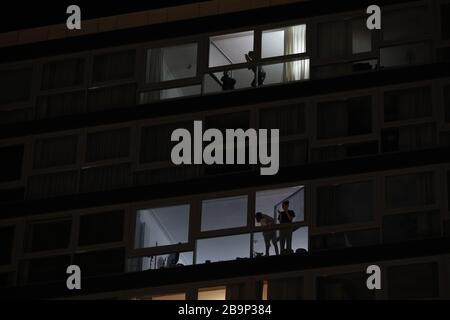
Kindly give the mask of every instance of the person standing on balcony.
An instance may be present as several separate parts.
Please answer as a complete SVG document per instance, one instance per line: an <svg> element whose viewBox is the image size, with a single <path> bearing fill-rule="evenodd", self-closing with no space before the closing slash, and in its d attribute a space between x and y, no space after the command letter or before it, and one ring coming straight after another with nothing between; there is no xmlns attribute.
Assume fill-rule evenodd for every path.
<svg viewBox="0 0 450 320"><path fill-rule="evenodd" d="M292 228L281 228L280 231L280 247L281 253L292 253L292 235L293 231ZM280 224L292 224L293 220L295 216L295 212L293 210L289 210L289 201L284 201L282 204L282 211L278 211L278 219Z"/></svg>
<svg viewBox="0 0 450 320"><path fill-rule="evenodd" d="M253 71L254 75L254 78L251 84L252 87L261 86L264 84L264 81L266 77L266 73L262 66L258 66L254 64L255 59L255 55L254 51L249 51L245 56L246 61L252 65L248 68L248 69Z"/></svg>
<svg viewBox="0 0 450 320"><path fill-rule="evenodd" d="M264 230L263 233L264 240L265 242L265 246L266 256L269 256L269 254L271 243L275 246L274 247L276 255L279 255L279 251L277 243L277 234L276 230ZM275 225L275 220L271 217L260 212L256 212L255 217L256 221L262 226L264 227L273 226Z"/></svg>

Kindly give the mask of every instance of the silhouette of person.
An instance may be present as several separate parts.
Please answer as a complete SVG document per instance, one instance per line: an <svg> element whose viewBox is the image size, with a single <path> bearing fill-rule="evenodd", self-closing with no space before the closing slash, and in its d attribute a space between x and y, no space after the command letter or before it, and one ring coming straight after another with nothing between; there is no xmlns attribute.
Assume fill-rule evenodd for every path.
<svg viewBox="0 0 450 320"><path fill-rule="evenodd" d="M292 235L293 231L292 228L284 228L280 230L280 249L282 253L288 253L292 252ZM295 212L289 209L289 201L284 201L282 204L282 211L278 211L279 214L278 217L280 224L291 224L295 216Z"/></svg>
<svg viewBox="0 0 450 320"><path fill-rule="evenodd" d="M236 80L229 75L229 71L228 70L223 72L223 76L221 77L222 87L222 88L224 91L233 90L235 89Z"/></svg>
<svg viewBox="0 0 450 320"><path fill-rule="evenodd" d="M254 78L251 84L252 87L261 86L262 86L266 77L266 73L262 66L251 65L248 69L253 71L254 75ZM255 55L254 51L249 51L245 56L246 61L251 64L255 61Z"/></svg>
<svg viewBox="0 0 450 320"><path fill-rule="evenodd" d="M275 246L274 247L276 255L279 255L279 251L277 243L277 234L276 230L263 230L263 235L265 243L265 250L266 256L269 256L269 254L271 243ZM271 226L275 225L275 220L271 217L260 212L256 212L255 217L256 221L262 226Z"/></svg>

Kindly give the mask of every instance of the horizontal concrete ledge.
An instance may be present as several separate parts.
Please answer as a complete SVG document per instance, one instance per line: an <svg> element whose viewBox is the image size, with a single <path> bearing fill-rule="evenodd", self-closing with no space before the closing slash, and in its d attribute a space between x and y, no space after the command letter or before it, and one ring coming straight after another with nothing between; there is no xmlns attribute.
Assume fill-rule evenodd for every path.
<svg viewBox="0 0 450 320"><path fill-rule="evenodd" d="M231 261L191 266L171 269L165 269L85 279L82 290L76 292L67 290L65 282L4 289L0 289L0 299L33 299L66 298L98 293L114 292L155 287L186 284L207 281L222 280L252 276L261 276L280 273L359 264L371 264L386 261L450 254L450 237L445 237L391 244L383 244L365 247L357 247L344 249L315 252L301 253L283 256L275 256L251 259L243 259ZM361 272L365 272L364 268Z"/></svg>

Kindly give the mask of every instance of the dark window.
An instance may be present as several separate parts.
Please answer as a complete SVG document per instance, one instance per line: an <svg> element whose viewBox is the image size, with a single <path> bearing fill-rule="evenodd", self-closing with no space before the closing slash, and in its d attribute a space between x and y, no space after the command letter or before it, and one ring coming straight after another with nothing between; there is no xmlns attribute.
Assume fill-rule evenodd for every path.
<svg viewBox="0 0 450 320"><path fill-rule="evenodd" d="M0 124L7 124L24 122L28 121L33 120L32 109L33 108L23 108L19 109L10 109L0 110Z"/></svg>
<svg viewBox="0 0 450 320"><path fill-rule="evenodd" d="M27 228L27 237L26 235L27 242L25 251L30 252L35 252L49 250L63 249L68 247L69 245L71 233L71 220L62 220L58 221L41 222L30 224Z"/></svg>
<svg viewBox="0 0 450 320"><path fill-rule="evenodd" d="M110 109L130 107L136 105L136 84L127 84L125 85L115 86L90 89L88 95L88 111L90 112L101 111Z"/></svg>
<svg viewBox="0 0 450 320"><path fill-rule="evenodd" d="M429 44L425 42L418 42L420 43L415 43L403 45L399 45L388 47L380 48L380 67L383 68L421 64L429 63L431 60L433 55Z"/></svg>
<svg viewBox="0 0 450 320"><path fill-rule="evenodd" d="M358 143L352 144L336 145L318 148L312 150L313 161L323 161L338 160L353 157L359 157L369 155L378 154L378 144L377 140L372 142Z"/></svg>
<svg viewBox="0 0 450 320"><path fill-rule="evenodd" d="M305 105L295 105L297 106L279 107L267 109L261 109L260 114L260 128L267 129L280 129L280 136L284 136L291 135L301 134L305 133Z"/></svg>
<svg viewBox="0 0 450 320"><path fill-rule="evenodd" d="M28 68L21 68L23 69L8 70L4 70L0 71L0 88L2 88L2 93L0 96L0 104L7 104L11 103L28 101L30 97L31 85L32 74L32 70Z"/></svg>
<svg viewBox="0 0 450 320"><path fill-rule="evenodd" d="M74 92L68 92L43 96L38 97L36 104L36 118L39 119L50 118L69 115L77 114L81 113L85 111L85 91L76 91Z"/></svg>
<svg viewBox="0 0 450 320"><path fill-rule="evenodd" d="M447 210L450 211L450 172L447 172L447 187L448 195L447 193L448 206Z"/></svg>
<svg viewBox="0 0 450 320"><path fill-rule="evenodd" d="M90 192L103 191L115 189L125 188L131 185L131 168L130 164L126 163L124 164L107 166L95 167L82 170L81 175L81 188L80 186L82 192Z"/></svg>
<svg viewBox="0 0 450 320"><path fill-rule="evenodd" d="M441 21L442 39L446 40L450 39L450 3L446 3L441 5Z"/></svg>
<svg viewBox="0 0 450 320"><path fill-rule="evenodd" d="M34 143L34 169L39 169L74 164L77 160L77 154L78 136L72 135L73 136L58 137L39 140Z"/></svg>
<svg viewBox="0 0 450 320"><path fill-rule="evenodd" d="M136 214L134 248L142 248L159 247L183 244L189 243L189 225L190 205L178 205L169 207L153 208L137 210Z"/></svg>
<svg viewBox="0 0 450 320"><path fill-rule="evenodd" d="M371 97L361 97L346 100L318 103L318 139L328 139L372 133L372 116Z"/></svg>
<svg viewBox="0 0 450 320"><path fill-rule="evenodd" d="M407 299L430 298L439 296L439 286L438 265L435 263L425 263L421 264L417 264L391 267L388 270L388 290L390 299Z"/></svg>
<svg viewBox="0 0 450 320"><path fill-rule="evenodd" d="M402 214L388 215L383 218L383 242L396 242L426 238L438 236L440 235L440 215L438 211L433 211L431 212L422 212Z"/></svg>
<svg viewBox="0 0 450 320"><path fill-rule="evenodd" d="M420 125L407 126L398 128L391 128L382 130L381 134L382 152L407 151L424 149L433 147L437 145L437 133L435 124L422 124Z"/></svg>
<svg viewBox="0 0 450 320"><path fill-rule="evenodd" d="M445 118L446 122L450 122L450 85L449 85L444 88L444 100Z"/></svg>
<svg viewBox="0 0 450 320"><path fill-rule="evenodd" d="M174 123L152 126L146 127L142 129L141 136L140 161L141 163L145 163L163 161L170 161L172 148L178 143L176 142L171 142L171 136L173 131L180 128L184 128L191 132L193 131L193 123L184 122L182 123Z"/></svg>
<svg viewBox="0 0 450 320"><path fill-rule="evenodd" d="M390 209L428 205L434 203L434 181L432 172L428 172L424 173L421 173L386 177L386 190L385 194L386 200L386 207Z"/></svg>
<svg viewBox="0 0 450 320"><path fill-rule="evenodd" d="M445 220L444 223L444 236L450 236L450 220Z"/></svg>
<svg viewBox="0 0 450 320"><path fill-rule="evenodd" d="M129 156L130 146L130 128L122 128L124 129L119 129L94 133L88 134L87 138L86 147L86 161L97 161L109 159L123 158Z"/></svg>
<svg viewBox="0 0 450 320"><path fill-rule="evenodd" d="M123 240L123 232L124 216L122 211L112 212L95 214L83 215L80 217L79 238L79 245L83 246L97 244L113 242L118 242Z"/></svg>
<svg viewBox="0 0 450 320"><path fill-rule="evenodd" d="M437 59L436 60L440 62L450 62L450 47L444 47L436 50L436 55Z"/></svg>
<svg viewBox="0 0 450 320"><path fill-rule="evenodd" d="M82 275L83 277L100 276L110 274L115 274L124 272L125 262L125 254L124 249L120 248L121 249L114 249L106 251L88 252L75 255L74 263L79 266L83 270Z"/></svg>
<svg viewBox="0 0 450 320"><path fill-rule="evenodd" d="M317 206L318 208L317 225L321 226L365 222L373 220L373 183L370 181L351 183L334 186L328 186L317 188Z"/></svg>
<svg viewBox="0 0 450 320"><path fill-rule="evenodd" d="M67 267L71 265L71 256L55 256L53 257L48 257L35 259L27 261L21 263L20 268L20 282L23 283L48 282L60 281L64 281L67 277L66 271Z"/></svg>
<svg viewBox="0 0 450 320"><path fill-rule="evenodd" d="M27 191L27 198L33 199L62 196L65 195L72 194L77 192L78 171L70 171L68 172L62 172L39 175L28 178Z"/></svg>
<svg viewBox="0 0 450 320"><path fill-rule="evenodd" d="M14 231L15 231L13 226L9 227L4 227L0 228L0 265L4 265L12 263L11 262L12 251L14 243Z"/></svg>
<svg viewBox="0 0 450 320"><path fill-rule="evenodd" d="M0 172L0 182L5 182L19 180L22 174L22 163L23 159L24 149L23 145L15 145L17 146L12 146L0 148L0 157L1 161Z"/></svg>
<svg viewBox="0 0 450 320"><path fill-rule="evenodd" d="M49 89L62 88L74 86L82 84L84 81L84 58L77 58L68 60L57 61L46 63L43 68L42 81L42 89Z"/></svg>
<svg viewBox="0 0 450 320"><path fill-rule="evenodd" d="M328 234L320 235L311 237L311 250L325 250L343 248L347 248L361 246L366 246L375 245L380 243L380 233L378 229L372 229L368 230L361 230L344 232Z"/></svg>
<svg viewBox="0 0 450 320"><path fill-rule="evenodd" d="M268 281L267 294L267 300L300 300L305 298L304 291L304 283L303 278L285 278L283 279L276 279Z"/></svg>
<svg viewBox="0 0 450 320"><path fill-rule="evenodd" d="M417 88L395 91L386 92L384 96L384 118L386 122L412 119L428 117L432 115L432 104L431 89L428 87L423 87L421 88Z"/></svg>
<svg viewBox="0 0 450 320"><path fill-rule="evenodd" d="M191 78L195 77L197 73L197 43L192 43L188 44L184 44L176 46L148 49L146 53L146 66L145 75L146 83L155 83L167 81ZM240 49L235 47L233 48L238 50Z"/></svg>
<svg viewBox="0 0 450 320"><path fill-rule="evenodd" d="M244 130L249 128L250 115L248 111L242 111L244 112L239 112L224 114L213 115L206 118L206 126L205 130L210 128L219 129L224 135L226 129L244 129Z"/></svg>
<svg viewBox="0 0 450 320"><path fill-rule="evenodd" d="M347 274L343 274L317 278L317 298L323 300L371 300L375 298L373 290L368 290L366 285L367 277L366 273L351 273Z"/></svg>
<svg viewBox="0 0 450 320"><path fill-rule="evenodd" d="M129 51L110 53L94 57L93 76L93 82L100 82L116 80L125 79L133 77L134 73L135 65L135 50L129 50Z"/></svg>

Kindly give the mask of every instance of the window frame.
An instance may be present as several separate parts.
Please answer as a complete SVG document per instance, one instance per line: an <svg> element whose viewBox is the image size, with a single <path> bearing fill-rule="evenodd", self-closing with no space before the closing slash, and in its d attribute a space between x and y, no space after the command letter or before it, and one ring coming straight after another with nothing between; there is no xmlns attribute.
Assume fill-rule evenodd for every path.
<svg viewBox="0 0 450 320"><path fill-rule="evenodd" d="M310 136L310 140L311 150L317 148L340 145L343 144L359 143L368 142L376 140L379 141L378 132L379 128L379 124L377 112L379 101L375 91L371 89L367 90L363 90L333 94L319 97L313 101L312 116L311 121L314 127L314 131ZM354 99L355 98L363 98L366 97L371 97L371 132L366 134L340 137L319 139L318 136L318 105L322 103Z"/></svg>

